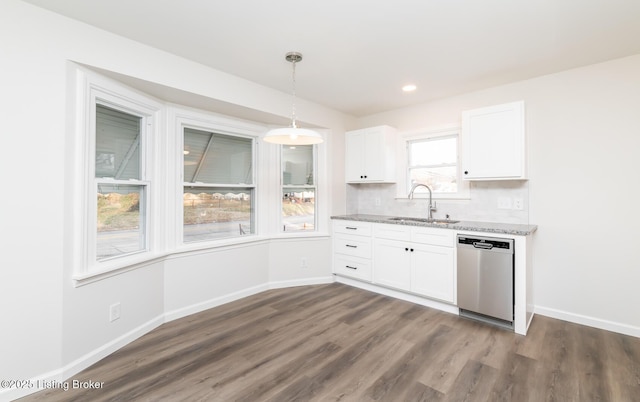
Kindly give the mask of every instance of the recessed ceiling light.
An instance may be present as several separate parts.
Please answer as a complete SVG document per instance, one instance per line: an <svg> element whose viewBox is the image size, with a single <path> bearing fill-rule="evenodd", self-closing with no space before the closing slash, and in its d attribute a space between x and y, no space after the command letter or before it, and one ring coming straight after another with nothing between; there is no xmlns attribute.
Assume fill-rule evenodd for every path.
<svg viewBox="0 0 640 402"><path fill-rule="evenodd" d="M409 84L404 86L403 85L402 90L405 92L411 92L416 90L417 88L417 86L413 84Z"/></svg>

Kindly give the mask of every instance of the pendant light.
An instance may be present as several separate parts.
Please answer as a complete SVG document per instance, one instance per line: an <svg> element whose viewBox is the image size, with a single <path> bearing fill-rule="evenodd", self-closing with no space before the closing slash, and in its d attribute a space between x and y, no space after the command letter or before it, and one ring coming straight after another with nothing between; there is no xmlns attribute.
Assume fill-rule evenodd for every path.
<svg viewBox="0 0 640 402"><path fill-rule="evenodd" d="M270 143L289 145L306 145L317 144L323 142L322 136L317 131L297 127L296 120L296 111L295 107L296 93L296 87L295 70L296 64L302 60L302 54L295 52L290 52L286 54L285 59L292 63L292 80L293 84L292 99L292 121L290 127L278 128L268 131L263 140Z"/></svg>

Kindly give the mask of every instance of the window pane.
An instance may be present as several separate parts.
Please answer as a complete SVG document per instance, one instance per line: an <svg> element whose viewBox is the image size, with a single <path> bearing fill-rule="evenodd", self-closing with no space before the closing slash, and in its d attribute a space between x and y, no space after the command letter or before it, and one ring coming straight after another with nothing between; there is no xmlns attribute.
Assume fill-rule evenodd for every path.
<svg viewBox="0 0 640 402"><path fill-rule="evenodd" d="M97 203L97 260L132 253L146 249L144 213L144 204L145 186L127 185L106 185L98 184Z"/></svg>
<svg viewBox="0 0 640 402"><path fill-rule="evenodd" d="M253 180L252 167L252 139L225 135L185 128L184 133L184 181L192 183L199 182L213 184L252 184Z"/></svg>
<svg viewBox="0 0 640 402"><path fill-rule="evenodd" d="M313 145L299 145L294 147L290 146L283 146L282 151L282 159L283 181L284 185L314 185L313 164Z"/></svg>
<svg viewBox="0 0 640 402"><path fill-rule="evenodd" d="M410 169L410 182L412 186L418 183L425 184L431 188L433 192L444 193L450 193L457 192L457 168L454 166L449 166L447 167L425 168L420 168ZM426 193L429 191L422 187L416 188L416 193Z"/></svg>
<svg viewBox="0 0 640 402"><path fill-rule="evenodd" d="M457 161L457 141L456 137L446 137L447 138L421 140L409 142L409 162L410 166L432 166L444 164L455 164Z"/></svg>
<svg viewBox="0 0 640 402"><path fill-rule="evenodd" d="M141 118L100 105L96 105L96 162L95 175L99 178L106 177L118 179L141 179L140 174L140 134Z"/></svg>
<svg viewBox="0 0 640 402"><path fill-rule="evenodd" d="M254 233L253 214L253 189L233 188L215 188L189 187L184 189L183 200L183 219L184 225L183 242L191 242L236 237Z"/></svg>
<svg viewBox="0 0 640 402"><path fill-rule="evenodd" d="M283 188L282 206L283 230L287 232L304 231L311 231L315 230L315 188L287 188Z"/></svg>

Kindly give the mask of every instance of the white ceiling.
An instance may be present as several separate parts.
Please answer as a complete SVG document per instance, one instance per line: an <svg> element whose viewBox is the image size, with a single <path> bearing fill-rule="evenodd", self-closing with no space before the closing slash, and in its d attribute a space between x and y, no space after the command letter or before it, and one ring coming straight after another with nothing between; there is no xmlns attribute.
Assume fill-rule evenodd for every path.
<svg viewBox="0 0 640 402"><path fill-rule="evenodd" d="M291 92L291 66L283 57L289 51L300 51L305 58L297 66L297 96L357 117L607 60L640 53L640 0L300 0L23 0L126 37L284 92ZM402 93L401 88L406 83L416 83L418 90L409 94Z"/></svg>

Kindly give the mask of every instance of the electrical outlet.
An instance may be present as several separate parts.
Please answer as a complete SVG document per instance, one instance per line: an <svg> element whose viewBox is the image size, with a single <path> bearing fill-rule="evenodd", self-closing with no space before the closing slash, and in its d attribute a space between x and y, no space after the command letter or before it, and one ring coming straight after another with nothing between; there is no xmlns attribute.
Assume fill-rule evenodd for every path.
<svg viewBox="0 0 640 402"><path fill-rule="evenodd" d="M513 209L518 210L522 210L524 209L523 202L523 198L521 198L517 197L513 199Z"/></svg>
<svg viewBox="0 0 640 402"><path fill-rule="evenodd" d="M301 258L301 263L300 267L303 269L307 269L308 268L307 259L305 258Z"/></svg>
<svg viewBox="0 0 640 402"><path fill-rule="evenodd" d="M497 202L498 206L498 209L510 209L512 208L511 203L511 199L507 197L499 197Z"/></svg>
<svg viewBox="0 0 640 402"><path fill-rule="evenodd" d="M121 315L121 306L120 301L116 303L112 304L109 309L109 312L110 322L112 322L119 319Z"/></svg>
<svg viewBox="0 0 640 402"><path fill-rule="evenodd" d="M376 197L375 196L374 201L375 206L379 206L381 205L381 201L380 197Z"/></svg>

